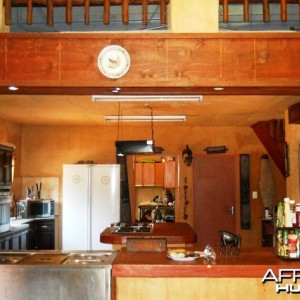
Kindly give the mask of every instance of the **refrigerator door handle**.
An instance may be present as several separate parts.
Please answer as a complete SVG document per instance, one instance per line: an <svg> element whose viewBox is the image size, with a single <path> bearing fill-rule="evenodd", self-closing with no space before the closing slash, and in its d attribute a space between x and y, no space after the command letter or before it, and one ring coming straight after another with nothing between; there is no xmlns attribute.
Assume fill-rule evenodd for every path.
<svg viewBox="0 0 300 300"><path fill-rule="evenodd" d="M91 174L92 170L90 165L89 164L87 169L88 173L88 176L87 174L88 179L88 183L87 198L87 209L86 214L87 212L87 245L88 249L86 250L91 250L91 212Z"/></svg>

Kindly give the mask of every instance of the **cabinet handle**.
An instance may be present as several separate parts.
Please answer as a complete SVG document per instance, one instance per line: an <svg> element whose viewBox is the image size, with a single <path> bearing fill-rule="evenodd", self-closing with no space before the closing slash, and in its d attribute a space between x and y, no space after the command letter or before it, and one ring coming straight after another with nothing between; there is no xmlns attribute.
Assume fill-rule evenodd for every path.
<svg viewBox="0 0 300 300"><path fill-rule="evenodd" d="M44 229L49 227L46 225L42 225L41 228L45 228Z"/></svg>

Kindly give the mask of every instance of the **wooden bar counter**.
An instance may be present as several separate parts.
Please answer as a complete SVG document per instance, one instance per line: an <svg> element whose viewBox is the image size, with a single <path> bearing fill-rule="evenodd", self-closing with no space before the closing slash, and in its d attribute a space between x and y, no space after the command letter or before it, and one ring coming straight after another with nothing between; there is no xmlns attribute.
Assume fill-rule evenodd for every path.
<svg viewBox="0 0 300 300"><path fill-rule="evenodd" d="M100 242L102 243L125 245L128 238L162 238L166 238L168 245L187 245L196 243L197 239L197 234L188 223L180 222L174 223L155 223L153 231L150 233L140 233L136 234L128 233L113 233L113 227L109 227L104 230L100 235Z"/></svg>
<svg viewBox="0 0 300 300"><path fill-rule="evenodd" d="M239 256L223 255L217 255L216 262L208 261L204 258L199 258L193 261L184 262L180 261L174 261L167 257L167 252L129 252L123 246L114 262L112 270L112 299L123 300L146 300L150 299L161 300L223 299L273 299L295 299L295 293L283 291L276 292L277 283L273 280L261 282L265 275L270 269L277 278L282 269L288 269L289 278L284 279L279 284L281 288L289 289L293 288L300 293L299 282L293 283L293 277L292 270L298 270L296 274L300 277L300 260L284 260L276 257L274 248L241 249ZM203 251L205 249L190 249ZM214 249L217 253L219 249Z"/></svg>

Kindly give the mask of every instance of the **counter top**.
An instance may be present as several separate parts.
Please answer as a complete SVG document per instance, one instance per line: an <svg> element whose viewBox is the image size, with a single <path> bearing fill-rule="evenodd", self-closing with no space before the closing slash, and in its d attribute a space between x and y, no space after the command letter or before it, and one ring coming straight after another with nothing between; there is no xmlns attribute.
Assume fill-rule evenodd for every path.
<svg viewBox="0 0 300 300"><path fill-rule="evenodd" d="M150 233L112 233L113 228L111 227L106 228L100 235L100 242L104 243L113 244L121 244L125 245L128 238L135 238L139 237L144 238L166 238L168 244L192 244L196 243L197 239L196 233L188 223L180 222L173 223L155 223L153 231Z"/></svg>
<svg viewBox="0 0 300 300"><path fill-rule="evenodd" d="M186 262L174 261L166 256L167 252L128 252L124 246L120 251L113 265L112 277L183 277L230 278L234 277L245 278L261 278L269 268L274 271L285 268L299 268L299 259L295 260L284 260L277 257L273 248L241 249L239 256L223 255L217 255L216 262L208 261L202 257L195 260ZM203 251L204 249L185 248L192 251L193 250ZM217 252L218 249L213 249Z"/></svg>

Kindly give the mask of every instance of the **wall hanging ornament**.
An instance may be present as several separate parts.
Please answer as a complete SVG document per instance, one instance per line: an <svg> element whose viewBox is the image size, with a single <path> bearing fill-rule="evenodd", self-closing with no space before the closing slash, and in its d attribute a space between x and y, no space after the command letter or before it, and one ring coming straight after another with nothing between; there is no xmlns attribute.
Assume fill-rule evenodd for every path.
<svg viewBox="0 0 300 300"><path fill-rule="evenodd" d="M190 166L192 163L193 155L191 150L187 144L186 147L183 151L182 154L182 158L184 162L187 166Z"/></svg>

